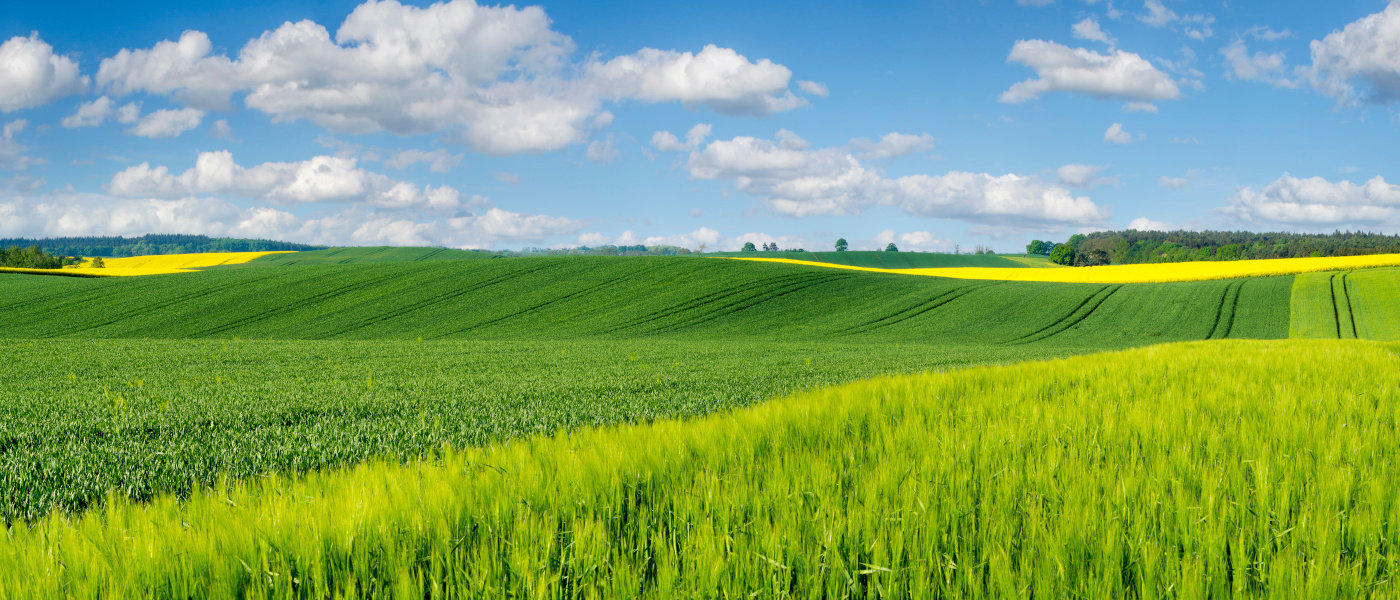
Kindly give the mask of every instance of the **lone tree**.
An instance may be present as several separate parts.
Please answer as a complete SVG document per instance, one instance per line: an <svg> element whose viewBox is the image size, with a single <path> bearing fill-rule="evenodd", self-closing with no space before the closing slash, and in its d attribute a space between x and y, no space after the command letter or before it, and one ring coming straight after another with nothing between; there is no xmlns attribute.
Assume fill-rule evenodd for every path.
<svg viewBox="0 0 1400 600"><path fill-rule="evenodd" d="M91 268L105 268L105 263L101 257L94 257L90 265Z"/></svg>
<svg viewBox="0 0 1400 600"><path fill-rule="evenodd" d="M746 242L740 251L745 252L755 252L758 250L752 242Z"/></svg>
<svg viewBox="0 0 1400 600"><path fill-rule="evenodd" d="M885 249L886 252L897 252L899 251L895 244L892 242L887 245Z"/></svg>
<svg viewBox="0 0 1400 600"><path fill-rule="evenodd" d="M847 251L848 246L847 241L843 238L839 238L835 243L835 250L842 252Z"/></svg>

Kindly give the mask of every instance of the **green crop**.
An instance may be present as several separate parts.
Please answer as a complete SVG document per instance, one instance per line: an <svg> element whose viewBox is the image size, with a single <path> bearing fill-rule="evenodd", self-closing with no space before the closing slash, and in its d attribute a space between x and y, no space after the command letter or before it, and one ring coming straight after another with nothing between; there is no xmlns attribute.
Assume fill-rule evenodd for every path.
<svg viewBox="0 0 1400 600"><path fill-rule="evenodd" d="M1368 269L1355 271L1310 273L1296 276L1292 291L1290 337L1310 339L1345 339L1400 340L1400 269Z"/></svg>
<svg viewBox="0 0 1400 600"><path fill-rule="evenodd" d="M1397 453L1399 347L1370 342L1312 341L1182 343L1065 360L873 380L809 392L752 408L693 420L606 427L441 454L405 465L377 460L348 470L261 478L200 488L183 502L164 496L144 505L116 499L102 512L17 525L0 542L0 595L7 597L640 597L1293 598L1386 597L1396 594L1395 524L1400 522L1400 458Z"/></svg>
<svg viewBox="0 0 1400 600"><path fill-rule="evenodd" d="M251 264L176 275L91 280L0 275L0 338L82 337L87 338L469 339L621 339L634 338L870 341L956 345L1043 342L1099 349L1217 337L1286 338L1291 277L1157 284L1102 285L973 281L848 271L795 265L669 257L565 257L281 267Z"/></svg>
<svg viewBox="0 0 1400 600"><path fill-rule="evenodd" d="M161 491L188 491L191 485L276 472L299 472L387 456L403 459L429 453L445 442L460 447L587 426L695 416L758 403L786 393L874 376L1068 354L1073 350L892 344L736 343L651 340L536 342L66 340L0 341L6 365L0 377L0 513L6 520L35 518L56 509L73 512L101 502L108 493L142 501Z"/></svg>

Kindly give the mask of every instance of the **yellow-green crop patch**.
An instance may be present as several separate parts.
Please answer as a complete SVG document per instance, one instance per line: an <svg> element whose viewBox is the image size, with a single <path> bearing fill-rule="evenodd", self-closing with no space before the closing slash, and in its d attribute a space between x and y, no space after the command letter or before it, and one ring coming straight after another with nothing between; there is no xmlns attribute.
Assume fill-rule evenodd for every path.
<svg viewBox="0 0 1400 600"><path fill-rule="evenodd" d="M166 496L144 505L117 499L104 511L16 526L0 542L0 594L6 597L171 596L256 597L736 597L1339 598L1394 596L1400 569L1394 530L1400 521L1400 391L1393 385L1400 358L1395 345L1356 341L1293 340L1173 344L1064 360L872 380L800 394L756 407L694 420L587 429L483 448L466 449L403 465L383 461L300 477L268 477L198 489L184 502Z"/></svg>

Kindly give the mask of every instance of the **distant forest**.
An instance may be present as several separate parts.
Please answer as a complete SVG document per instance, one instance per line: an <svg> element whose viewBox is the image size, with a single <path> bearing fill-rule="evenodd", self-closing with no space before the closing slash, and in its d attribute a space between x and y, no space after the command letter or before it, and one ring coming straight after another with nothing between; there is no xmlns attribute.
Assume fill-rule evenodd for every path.
<svg viewBox="0 0 1400 600"><path fill-rule="evenodd" d="M71 237L38 239L20 238L0 238L0 248L39 246L45 252L59 256L120 257L198 253L225 252L299 251L323 249L327 247L256 239L212 238L202 235L152 234L138 237Z"/></svg>
<svg viewBox="0 0 1400 600"><path fill-rule="evenodd" d="M1093 256L1110 258L1114 264L1127 264L1281 258L1347 256L1400 253L1400 236L1373 233L1337 231L1331 234L1265 233L1218 231L1176 231L1168 232L1127 230L1073 235L1063 245L1036 241L1026 248L1030 253L1051 255L1051 260L1065 264L1093 264Z"/></svg>

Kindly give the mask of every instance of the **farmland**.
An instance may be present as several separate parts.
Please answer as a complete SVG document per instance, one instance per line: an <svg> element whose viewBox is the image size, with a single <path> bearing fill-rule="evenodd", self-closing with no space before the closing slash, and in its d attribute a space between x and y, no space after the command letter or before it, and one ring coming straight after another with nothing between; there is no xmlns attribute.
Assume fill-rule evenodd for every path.
<svg viewBox="0 0 1400 600"><path fill-rule="evenodd" d="M1033 593L1038 597L1358 597L1393 593L1396 559L1391 527L1400 515L1395 444L1399 354L1394 346L1363 342L1229 341L1156 346L1106 355L881 379L802 393L744 410L693 420L592 428L484 448L451 450L425 461L380 461L293 478L270 476L196 489L183 503L166 496L142 505L118 499L103 512L18 525L0 544L0 583L6 595L225 596L464 595L487 597L665 597L703 592L712 596L1002 597ZM1345 364L1350 377L1333 376Z"/></svg>
<svg viewBox="0 0 1400 600"><path fill-rule="evenodd" d="M1400 505L1373 483L1395 480L1385 443L1393 434L1395 347L1351 338L1396 340L1398 268L1137 284L973 280L781 263L678 257L556 257L450 260L421 249L286 254L181 274L93 279L0 275L0 398L0 509L13 529L0 554L0 596L103 587L109 595L228 595L429 594L437 588L484 596L737 594L994 596L1027 588L1042 596L1149 595L1171 588L1187 595L1334 595L1387 587L1395 557L1379 537ZM168 556L177 547L181 561L136 560L135 553Z"/></svg>
<svg viewBox="0 0 1400 600"><path fill-rule="evenodd" d="M993 255L863 251L795 252L763 253L745 252L711 253L706 257L753 258L777 258L834 265L887 269L940 268L959 268L966 267L989 268L1016 268L1039 267L1048 265L1057 266L1043 259L1023 259L1019 254L1014 257Z"/></svg>
<svg viewBox="0 0 1400 600"><path fill-rule="evenodd" d="M94 280L0 276L0 338L93 338L426 339L620 339L637 338L879 341L934 344L1018 344L1053 338L1056 345L1099 349L1213 337L1287 338L1292 277L1139 285L1065 284L978 281L896 275L774 263L659 257L565 257L281 267L256 263L176 275Z"/></svg>

